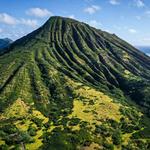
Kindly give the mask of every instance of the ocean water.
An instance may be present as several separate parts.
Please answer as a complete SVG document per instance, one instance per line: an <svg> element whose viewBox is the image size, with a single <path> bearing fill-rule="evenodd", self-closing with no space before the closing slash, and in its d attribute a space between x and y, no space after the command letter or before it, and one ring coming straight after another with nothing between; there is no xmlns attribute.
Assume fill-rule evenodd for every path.
<svg viewBox="0 0 150 150"><path fill-rule="evenodd" d="M136 46L136 48L147 54L149 57L150 55L150 46Z"/></svg>

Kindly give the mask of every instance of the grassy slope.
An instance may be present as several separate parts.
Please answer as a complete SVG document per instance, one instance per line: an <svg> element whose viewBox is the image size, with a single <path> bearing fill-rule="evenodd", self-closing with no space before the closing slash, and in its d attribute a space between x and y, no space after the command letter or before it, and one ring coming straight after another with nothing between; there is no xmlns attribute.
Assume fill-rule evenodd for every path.
<svg viewBox="0 0 150 150"><path fill-rule="evenodd" d="M123 147L132 149L136 147L148 149L149 137L149 131L146 126L142 123L143 119L142 113L138 109L133 106L129 106L126 101L127 97L124 96L123 92L127 93L132 93L124 88L128 88L129 83L143 82L149 80L149 58L115 36L95 29L88 26L72 20L65 20L59 18L52 18L41 28L24 38L17 41L11 46L10 52L0 56L0 72L3 72L0 76L0 99L1 121L0 126L2 134L1 145L6 142L10 149L16 146L20 147L23 141L27 149L32 149L52 147L52 149L80 149L84 147L85 149L99 146L104 149L108 149L114 148L118 149ZM132 138L132 134L137 133L143 130L145 135L139 135L143 138L136 137ZM12 127L13 131L5 132L5 126L12 124L16 125ZM15 132L14 141L9 142L9 136ZM148 97L143 105L148 106ZM118 139L123 139L116 144L116 135ZM133 86L133 95L136 87L134 83ZM32 135L30 127L35 134ZM71 139L74 141L67 141Z"/></svg>
<svg viewBox="0 0 150 150"><path fill-rule="evenodd" d="M43 145L41 137L47 133L50 136L56 128L59 128L67 134L66 129L72 131L77 132L82 131L85 127L88 133L92 136L91 140L91 144L88 146L83 146L81 143L80 147L84 147L85 149L92 148L93 144L97 146L101 147L105 146L105 143L109 144L113 143L111 135L116 129L117 131L116 126L122 133L122 145L126 145L134 143L131 137L133 133L139 131L134 129L129 133L121 128L121 124L120 118L124 118L129 125L131 122L136 120L136 118L140 119L142 114L137 112L136 109L128 115L133 115L134 112L138 115L134 118L134 117L127 116L121 112L121 107L124 111L124 106L121 104L115 102L109 97L104 94L104 93L97 91L91 87L85 86L82 84L69 79L66 77L67 85L71 85L74 93L73 106L71 112L66 115L60 113L58 118L57 122L52 121L51 117L43 116L40 111L36 110L33 104L29 103L25 103L20 99L16 100L1 116L4 120L4 124L9 124L9 122L5 122L5 120L13 118L12 123L15 124L19 131L28 131L29 126L34 126L37 130L35 136L31 136L36 140L32 143L26 144L26 149L37 149ZM38 118L42 120L42 126L37 127L37 123L33 121L33 118ZM104 125L106 128L103 133L95 132L98 127ZM114 126L111 125L110 120L114 121L116 125ZM126 106L126 110L130 109L130 107ZM80 120L74 122L75 118ZM135 124L131 123L135 127L138 122ZM116 149L120 149L120 146L117 146ZM47 122L50 126L46 126ZM66 122L63 122L65 118ZM0 142L3 144L3 140ZM145 139L145 143L146 141L148 139ZM106 135L109 133L110 135ZM63 111L65 110L60 110Z"/></svg>

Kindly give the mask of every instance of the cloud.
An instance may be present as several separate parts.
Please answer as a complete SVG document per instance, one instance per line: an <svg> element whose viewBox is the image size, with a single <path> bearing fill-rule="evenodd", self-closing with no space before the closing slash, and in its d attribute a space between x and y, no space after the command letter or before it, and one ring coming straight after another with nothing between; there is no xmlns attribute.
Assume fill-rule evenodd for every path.
<svg viewBox="0 0 150 150"><path fill-rule="evenodd" d="M51 11L50 13L50 11L46 9L36 8L30 8L30 9L26 11L27 16L28 15L37 17L42 18L49 16L52 16L53 15Z"/></svg>
<svg viewBox="0 0 150 150"><path fill-rule="evenodd" d="M84 0L85 2L89 2L87 3L94 1L92 0Z"/></svg>
<svg viewBox="0 0 150 150"><path fill-rule="evenodd" d="M130 29L128 30L129 32L135 34L133 33L137 33L138 32L134 29Z"/></svg>
<svg viewBox="0 0 150 150"><path fill-rule="evenodd" d="M117 30L122 30L122 27L115 25L112 26Z"/></svg>
<svg viewBox="0 0 150 150"><path fill-rule="evenodd" d="M69 15L68 18L75 19L75 16L73 15Z"/></svg>
<svg viewBox="0 0 150 150"><path fill-rule="evenodd" d="M19 23L24 25L29 26L33 28L37 27L38 23L37 24L37 20L27 19L22 19L18 21L20 22Z"/></svg>
<svg viewBox="0 0 150 150"><path fill-rule="evenodd" d="M15 19L15 18L11 16L6 13L0 13L0 22L5 24L12 25L18 24L17 23L17 19Z"/></svg>
<svg viewBox="0 0 150 150"><path fill-rule="evenodd" d="M136 16L137 21L138 20L141 20L142 18L142 16Z"/></svg>
<svg viewBox="0 0 150 150"><path fill-rule="evenodd" d="M97 12L97 11L101 9L98 5L93 5L84 9L84 12L91 14L93 14Z"/></svg>
<svg viewBox="0 0 150 150"><path fill-rule="evenodd" d="M148 42L150 42L150 38L144 38L143 41Z"/></svg>
<svg viewBox="0 0 150 150"><path fill-rule="evenodd" d="M146 11L140 15L136 16L135 16L137 20L142 20L144 18L150 17L150 10L148 10Z"/></svg>
<svg viewBox="0 0 150 150"><path fill-rule="evenodd" d="M4 32L3 31L0 27L0 33Z"/></svg>
<svg viewBox="0 0 150 150"><path fill-rule="evenodd" d="M133 0L135 1L135 5L139 8L141 8L145 6L144 2L142 1L144 0Z"/></svg>
<svg viewBox="0 0 150 150"><path fill-rule="evenodd" d="M144 13L149 17L150 17L150 10L149 10Z"/></svg>
<svg viewBox="0 0 150 150"><path fill-rule="evenodd" d="M112 32L108 29L105 29L106 32L110 33Z"/></svg>
<svg viewBox="0 0 150 150"><path fill-rule="evenodd" d="M142 40L141 38L139 42L142 42L141 46L142 45L146 46L146 44L149 48L150 44L150 37L148 35L147 37L143 37ZM144 52L148 53L146 54L150 56L150 51L148 49Z"/></svg>
<svg viewBox="0 0 150 150"><path fill-rule="evenodd" d="M32 27L34 28L35 27L38 25L37 20L27 19L21 18L23 19L18 19L6 13L1 13L0 16L0 22L4 24L11 25L20 25L20 24Z"/></svg>
<svg viewBox="0 0 150 150"><path fill-rule="evenodd" d="M134 17L138 20L141 20L145 18L150 18L150 10L148 10L146 11L140 15Z"/></svg>
<svg viewBox="0 0 150 150"><path fill-rule="evenodd" d="M95 20L91 20L87 23L90 25L94 27L99 28L99 26L103 25L102 24L101 22Z"/></svg>
<svg viewBox="0 0 150 150"><path fill-rule="evenodd" d="M119 0L109 0L109 3L113 5L119 5L119 3L120 5Z"/></svg>

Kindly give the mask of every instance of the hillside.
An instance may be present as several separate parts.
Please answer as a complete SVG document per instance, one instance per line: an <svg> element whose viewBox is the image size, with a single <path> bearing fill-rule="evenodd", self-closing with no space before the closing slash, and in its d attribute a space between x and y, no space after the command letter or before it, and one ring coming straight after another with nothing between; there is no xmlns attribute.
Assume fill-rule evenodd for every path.
<svg viewBox="0 0 150 150"><path fill-rule="evenodd" d="M0 144L2 148L15 149L20 147L28 149L40 149L65 150L80 149L91 150L95 147L101 149L149 149L150 145L150 110L150 57L149 57L115 35L94 28L84 23L71 19L60 17L51 17L42 27L22 38L12 43L5 53L0 55L0 110L1 114L0 133Z"/></svg>

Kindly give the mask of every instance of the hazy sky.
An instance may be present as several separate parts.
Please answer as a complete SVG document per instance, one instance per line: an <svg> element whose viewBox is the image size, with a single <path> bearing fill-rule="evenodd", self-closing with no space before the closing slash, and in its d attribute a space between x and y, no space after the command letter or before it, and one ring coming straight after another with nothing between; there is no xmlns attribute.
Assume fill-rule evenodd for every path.
<svg viewBox="0 0 150 150"><path fill-rule="evenodd" d="M114 33L134 45L150 45L150 0L0 0L0 38L4 38L6 37L10 38L14 40L17 39L41 26L50 16L64 16L72 18L88 23L93 26L109 32Z"/></svg>

